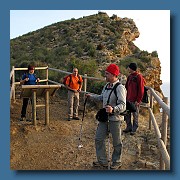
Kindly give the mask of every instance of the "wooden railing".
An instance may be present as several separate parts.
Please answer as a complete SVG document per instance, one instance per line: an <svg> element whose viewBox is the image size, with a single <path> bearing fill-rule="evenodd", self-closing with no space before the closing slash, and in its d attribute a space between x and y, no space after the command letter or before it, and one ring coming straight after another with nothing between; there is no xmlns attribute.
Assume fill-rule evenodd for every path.
<svg viewBox="0 0 180 180"><path fill-rule="evenodd" d="M163 170L169 170L170 168L170 157L166 147L167 145L167 130L170 125L168 125L168 119L170 119L170 108L167 104L168 100L165 96L163 100L155 93L154 88L148 87L148 89L150 93L150 104L145 108L148 108L149 114L149 128L151 131L151 125L153 124L155 132L157 139L158 145L160 152L161 157L160 158L160 169ZM15 71L22 70L27 70L27 68L16 68L13 66L11 71L10 74L11 86L10 99L14 100L15 102L15 93L16 85L20 85L20 82L15 82ZM67 74L71 74L71 72L68 72L61 70L53 68L49 68L48 66L46 67L37 67L34 69L41 70L46 70L46 77L45 79L41 79L40 82L45 82L48 84L49 82L55 84L61 85L62 87L66 87L62 84L48 79L48 76L49 70L54 71L61 73ZM162 122L161 124L162 130L160 131L155 117L153 113L153 104L154 98L163 110L162 115ZM82 75L84 84L84 89L80 92L82 93L86 93L87 87L87 80L94 80L105 81L105 79L98 78L92 77L88 77L86 73L85 75Z"/></svg>
<svg viewBox="0 0 180 180"><path fill-rule="evenodd" d="M156 136L158 142L158 146L161 153L160 162L160 168L161 170L170 169L170 157L168 152L166 148L167 144L167 137L168 123L168 119L170 119L170 107L166 104L168 104L168 98L166 97L163 98L163 100L159 97L151 87L148 87L148 88L150 92L150 106L148 107L149 113L149 128L151 131L151 123L153 124ZM161 133L160 131L157 122L153 113L153 99L155 99L158 103L162 109L162 114ZM169 126L170 128L170 125Z"/></svg>
<svg viewBox="0 0 180 180"><path fill-rule="evenodd" d="M29 69L27 68L16 68L13 66L11 71L10 74L11 87L10 94L10 100L11 98L14 102L16 98L15 96L16 92L15 93L16 89L16 85L20 85L20 81L16 82L15 81L16 77L15 79L15 71L25 71ZM44 67L37 67L34 69L39 70L46 70L46 77L45 79L41 79L40 82L46 82L48 85L48 66Z"/></svg>

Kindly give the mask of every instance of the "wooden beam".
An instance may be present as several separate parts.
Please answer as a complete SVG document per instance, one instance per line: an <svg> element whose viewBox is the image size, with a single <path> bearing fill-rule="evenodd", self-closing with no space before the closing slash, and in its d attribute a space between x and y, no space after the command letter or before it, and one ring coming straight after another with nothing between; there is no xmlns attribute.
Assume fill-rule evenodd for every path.
<svg viewBox="0 0 180 180"><path fill-rule="evenodd" d="M48 125L49 125L49 91L47 88L45 96L45 124Z"/></svg>
<svg viewBox="0 0 180 180"><path fill-rule="evenodd" d="M32 109L33 119L33 123L36 127L37 124L36 119L36 90L33 89L33 93L32 104Z"/></svg>
<svg viewBox="0 0 180 180"><path fill-rule="evenodd" d="M22 89L37 89L41 88L41 89L45 88L46 89L55 88L59 88L62 86L60 85L22 85Z"/></svg>

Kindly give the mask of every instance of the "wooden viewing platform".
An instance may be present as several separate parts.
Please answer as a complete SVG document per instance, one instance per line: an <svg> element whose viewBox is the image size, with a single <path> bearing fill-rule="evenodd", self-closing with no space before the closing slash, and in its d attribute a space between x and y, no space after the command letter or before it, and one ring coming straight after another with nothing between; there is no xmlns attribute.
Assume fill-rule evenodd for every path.
<svg viewBox="0 0 180 180"><path fill-rule="evenodd" d="M24 98L32 98L32 110L33 124L36 125L37 125L36 118L36 108L41 106L45 106L45 124L48 125L49 125L49 96L53 96L57 90L62 86L60 85L22 85L21 97ZM43 105L38 105L36 104L37 100L37 97L44 97L45 101L45 104Z"/></svg>

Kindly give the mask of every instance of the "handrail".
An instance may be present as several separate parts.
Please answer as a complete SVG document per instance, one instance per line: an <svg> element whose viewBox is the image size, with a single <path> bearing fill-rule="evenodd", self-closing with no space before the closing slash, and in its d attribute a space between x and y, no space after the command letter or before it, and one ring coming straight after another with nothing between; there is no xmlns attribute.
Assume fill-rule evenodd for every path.
<svg viewBox="0 0 180 180"><path fill-rule="evenodd" d="M35 67L35 70L44 70L48 69L48 66L44 67ZM28 68L14 68L14 70L28 70Z"/></svg>
<svg viewBox="0 0 180 180"><path fill-rule="evenodd" d="M48 80L48 82L58 85L60 85L65 88L67 87L63 84L50 80ZM81 89L80 93L84 93L82 94L86 93L90 93L91 92L83 91ZM91 94L93 94L92 92Z"/></svg>
<svg viewBox="0 0 180 180"><path fill-rule="evenodd" d="M150 88L152 87L147 87L151 92L155 99L159 104L162 109L163 107L163 111L164 109L165 111L170 118L170 109L168 105L164 103L162 99L155 93L154 89Z"/></svg>
<svg viewBox="0 0 180 180"><path fill-rule="evenodd" d="M12 96L15 102L15 85L14 80L15 82L14 72L15 74L14 66L13 66L11 71L10 74L11 87L10 90L10 99L12 99Z"/></svg>
<svg viewBox="0 0 180 180"><path fill-rule="evenodd" d="M14 73L14 72L13 68L10 73L10 81L12 77Z"/></svg>
<svg viewBox="0 0 180 180"><path fill-rule="evenodd" d="M105 81L105 79L100 78L90 77L82 75L81 74L82 78L84 78L94 80ZM53 70L59 72L67 74L72 74L72 72L69 72L57 69L53 68L48 68L49 70Z"/></svg>

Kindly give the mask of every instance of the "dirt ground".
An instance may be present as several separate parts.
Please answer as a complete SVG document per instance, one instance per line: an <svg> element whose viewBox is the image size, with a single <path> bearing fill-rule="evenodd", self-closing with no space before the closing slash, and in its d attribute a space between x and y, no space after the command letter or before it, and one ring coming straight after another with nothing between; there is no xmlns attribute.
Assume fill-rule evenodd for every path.
<svg viewBox="0 0 180 180"><path fill-rule="evenodd" d="M44 108L40 107L37 109L39 119L36 126L32 125L32 122L20 122L19 120L22 103L22 99L17 99L16 102L11 104L11 108L10 143L10 164L12 170L103 170L92 167L92 162L96 160L94 140L96 129L98 123L95 119L95 115L96 111L94 110L88 104L85 115L84 120L77 120L67 121L67 103L66 98L62 99L58 96L50 97L50 122L49 126L45 126L45 113ZM157 140L155 136L154 129L148 131L148 117L140 116L139 127L137 134L133 136L122 133L123 148L122 159L122 167L118 170L159 170L159 152L157 148ZM81 142L83 147L78 149L78 146L80 134L81 122L82 124L82 135ZM82 102L79 109L80 117L82 119L83 104ZM124 120L122 123L122 129L126 128ZM43 99L39 99L38 103L43 103ZM156 115L157 119L161 119L160 115ZM112 140L110 137L111 143L111 154L112 152ZM28 107L28 111L30 111L30 107Z"/></svg>

